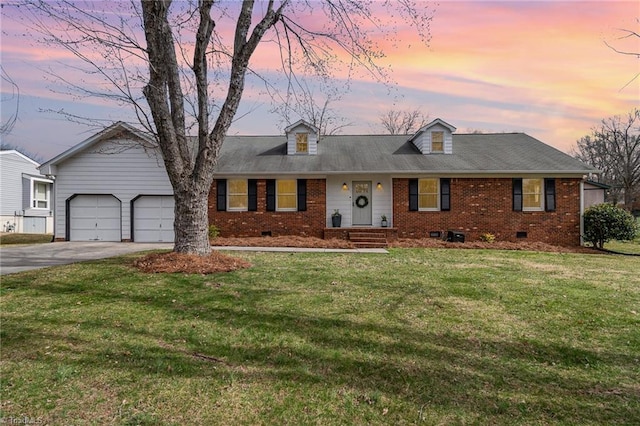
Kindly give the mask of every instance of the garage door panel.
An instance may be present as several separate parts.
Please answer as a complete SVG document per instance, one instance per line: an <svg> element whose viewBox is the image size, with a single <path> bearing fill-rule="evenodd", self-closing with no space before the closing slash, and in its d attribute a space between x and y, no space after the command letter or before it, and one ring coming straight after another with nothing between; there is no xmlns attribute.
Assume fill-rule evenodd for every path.
<svg viewBox="0 0 640 426"><path fill-rule="evenodd" d="M70 211L69 220L70 234L69 239L73 241L121 241L121 204L119 200L111 195L78 195L70 201Z"/></svg>
<svg viewBox="0 0 640 426"><path fill-rule="evenodd" d="M173 196L140 196L134 203L134 222L133 231L134 241L139 242L174 242L175 238L174 227L174 206L175 204Z"/></svg>

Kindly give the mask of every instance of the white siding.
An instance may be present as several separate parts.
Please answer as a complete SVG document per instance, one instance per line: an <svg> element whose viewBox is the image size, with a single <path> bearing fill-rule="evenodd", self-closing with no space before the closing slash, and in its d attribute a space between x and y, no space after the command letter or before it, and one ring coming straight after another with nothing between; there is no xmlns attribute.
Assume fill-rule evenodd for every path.
<svg viewBox="0 0 640 426"><path fill-rule="evenodd" d="M24 191L29 191L29 183L27 178L26 183L26 189L23 185L23 173L34 175L39 175L37 164L18 153L14 151L3 151L0 155L0 215L5 216L13 216L16 212L29 207L29 200L26 201L26 205L23 204Z"/></svg>
<svg viewBox="0 0 640 426"><path fill-rule="evenodd" d="M421 153L426 154L431 154L431 132L436 131L442 131L444 134L444 154L453 154L453 142L452 133L450 129L440 124L434 124L434 125L426 129L419 135L413 141L414 145L419 149Z"/></svg>
<svg viewBox="0 0 640 426"><path fill-rule="evenodd" d="M352 227L352 211L354 199L352 201L352 181L371 181L372 187L372 194L370 202L372 206L372 226L377 227L381 226L381 216L386 214L390 226L392 226L393 219L392 214L392 180L390 176L386 175L344 175L336 176L332 175L327 177L327 201L326 226L331 228L331 216L336 209L339 209L342 216L342 227ZM343 190L342 187L345 182L349 185L347 190ZM376 187L379 181L382 186L381 190Z"/></svg>
<svg viewBox="0 0 640 426"><path fill-rule="evenodd" d="M57 165L55 199L55 238L65 238L66 221L65 212L65 201L76 194L110 194L121 200L121 221L122 239L131 239L131 200L140 195L172 195L173 191L160 154L145 151L140 145L128 140L113 139L98 143Z"/></svg>
<svg viewBox="0 0 640 426"><path fill-rule="evenodd" d="M305 154L296 154L296 133L308 133L308 154L305 155L315 155L317 154L318 136L314 131L304 124L300 124L289 131L287 135L287 155L303 155Z"/></svg>

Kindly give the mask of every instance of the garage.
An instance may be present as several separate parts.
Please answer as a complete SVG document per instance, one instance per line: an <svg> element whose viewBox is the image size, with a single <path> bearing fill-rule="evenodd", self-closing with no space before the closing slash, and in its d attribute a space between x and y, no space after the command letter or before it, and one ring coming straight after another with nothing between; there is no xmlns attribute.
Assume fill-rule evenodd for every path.
<svg viewBox="0 0 640 426"><path fill-rule="evenodd" d="M154 196L147 195L139 196L133 203L133 240L136 242L174 242L174 208L175 204L173 196Z"/></svg>
<svg viewBox="0 0 640 426"><path fill-rule="evenodd" d="M119 200L112 195L77 195L69 200L69 240L74 241L121 241L121 204Z"/></svg>

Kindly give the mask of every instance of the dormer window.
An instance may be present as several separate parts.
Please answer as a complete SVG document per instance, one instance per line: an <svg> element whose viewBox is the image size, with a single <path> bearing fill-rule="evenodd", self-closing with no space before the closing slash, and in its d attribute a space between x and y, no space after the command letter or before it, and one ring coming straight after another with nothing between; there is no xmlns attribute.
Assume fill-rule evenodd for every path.
<svg viewBox="0 0 640 426"><path fill-rule="evenodd" d="M296 153L308 153L308 133L297 133L296 136Z"/></svg>
<svg viewBox="0 0 640 426"><path fill-rule="evenodd" d="M444 152L444 132L442 131L435 131L431 132L431 152Z"/></svg>
<svg viewBox="0 0 640 426"><path fill-rule="evenodd" d="M456 130L456 128L440 119L435 120L419 129L409 140L423 155L436 154L453 154L453 134Z"/></svg>
<svg viewBox="0 0 640 426"><path fill-rule="evenodd" d="M316 155L318 152L319 129L303 120L299 120L299 121L287 127L285 130L287 141L287 155Z"/></svg>

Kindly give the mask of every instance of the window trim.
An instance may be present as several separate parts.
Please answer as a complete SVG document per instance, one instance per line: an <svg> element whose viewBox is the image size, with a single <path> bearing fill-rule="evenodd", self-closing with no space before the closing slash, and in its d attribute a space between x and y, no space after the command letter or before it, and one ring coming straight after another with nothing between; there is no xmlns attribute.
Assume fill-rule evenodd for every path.
<svg viewBox="0 0 640 426"><path fill-rule="evenodd" d="M51 210L51 186L49 181L34 178L31 179L30 202L30 208L36 210ZM36 192L35 194L37 184L41 184L45 185L45 199L43 200L36 198ZM38 201L46 201L46 207L38 207Z"/></svg>

